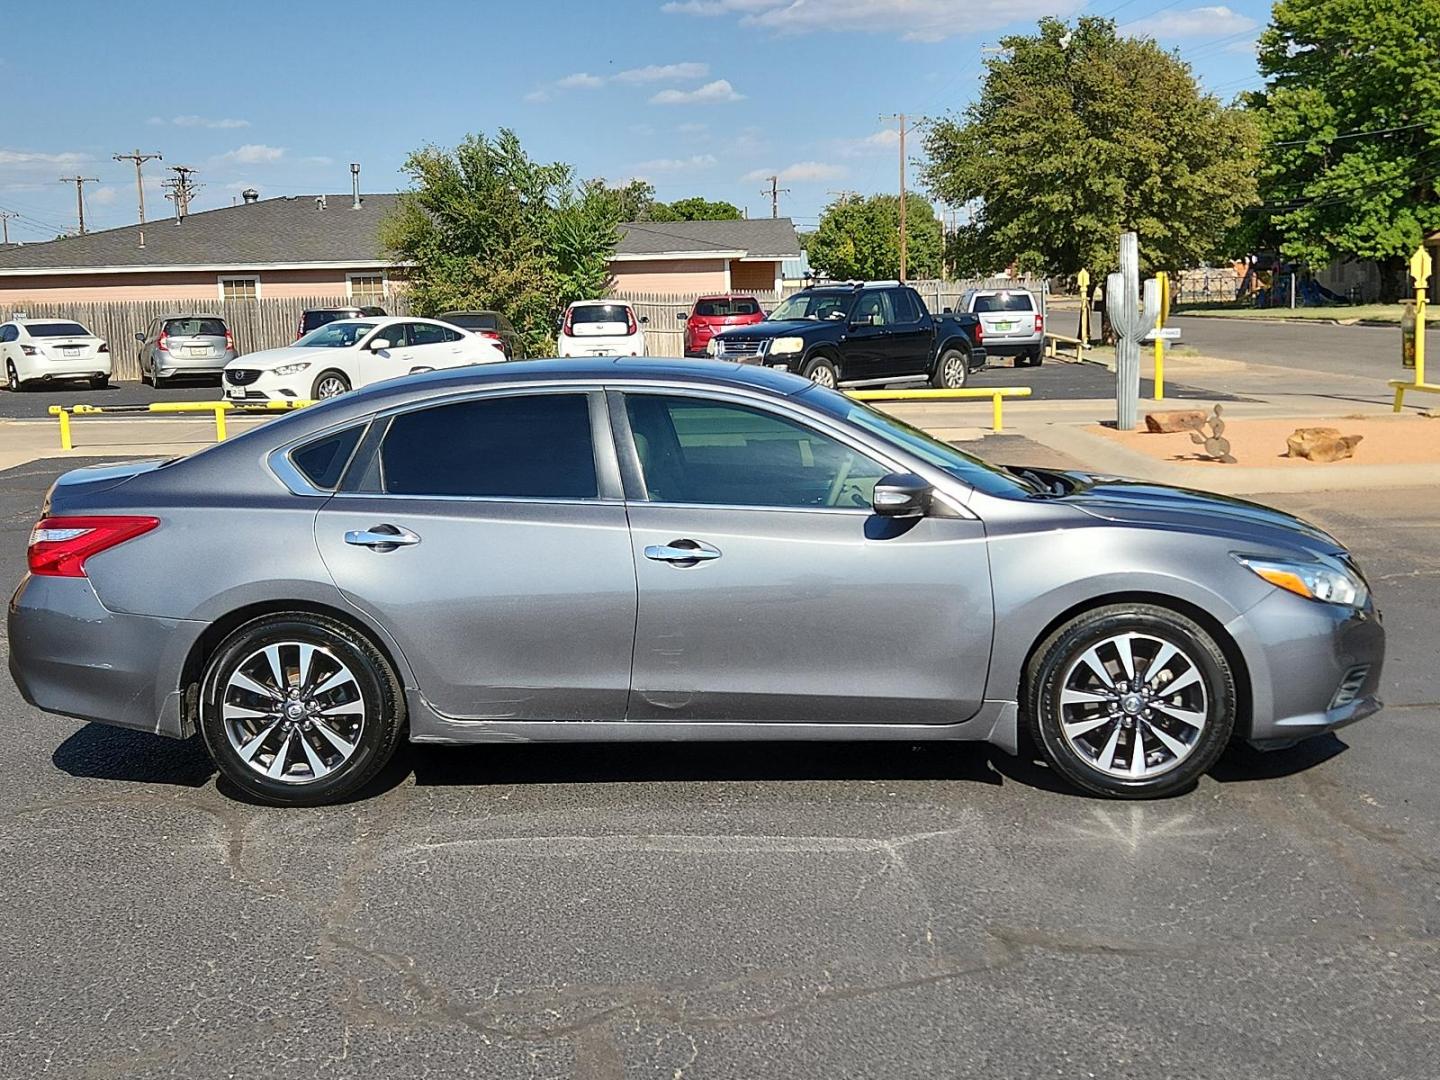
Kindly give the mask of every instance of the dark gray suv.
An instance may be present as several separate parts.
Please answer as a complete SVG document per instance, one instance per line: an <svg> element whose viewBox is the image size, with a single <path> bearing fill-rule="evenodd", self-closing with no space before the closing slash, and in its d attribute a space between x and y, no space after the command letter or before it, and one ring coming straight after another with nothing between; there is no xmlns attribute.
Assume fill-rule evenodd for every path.
<svg viewBox="0 0 1440 1080"><path fill-rule="evenodd" d="M1279 747L1375 713L1385 636L1362 574L1336 540L1293 517L1238 500L1084 474L997 468L807 379L752 366L594 358L439 371L381 383L290 415L184 459L73 470L50 489L9 614L10 668L26 699L46 710L183 738L198 730L223 774L252 797L292 806L341 799L375 775L404 733L417 742L720 740L982 740L1016 752L1024 730L1055 770L1089 792L1125 797L1163 796L1194 783L1233 738Z"/></svg>

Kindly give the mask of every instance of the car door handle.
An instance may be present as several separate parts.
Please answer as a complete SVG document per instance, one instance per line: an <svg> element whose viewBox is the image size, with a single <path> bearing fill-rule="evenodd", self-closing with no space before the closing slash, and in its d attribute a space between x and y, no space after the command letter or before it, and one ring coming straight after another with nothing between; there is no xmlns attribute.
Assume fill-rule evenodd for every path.
<svg viewBox="0 0 1440 1080"><path fill-rule="evenodd" d="M347 531L344 535L344 541L350 545L368 547L377 551L390 551L396 548L418 544L421 539L417 534L405 528L386 524L374 526L371 530L357 530Z"/></svg>
<svg viewBox="0 0 1440 1080"><path fill-rule="evenodd" d="M678 564L683 563L692 565L704 561L718 559L722 554L719 549L711 545L696 541L683 539L674 541L666 545L649 545L644 548L645 557L652 560Z"/></svg>

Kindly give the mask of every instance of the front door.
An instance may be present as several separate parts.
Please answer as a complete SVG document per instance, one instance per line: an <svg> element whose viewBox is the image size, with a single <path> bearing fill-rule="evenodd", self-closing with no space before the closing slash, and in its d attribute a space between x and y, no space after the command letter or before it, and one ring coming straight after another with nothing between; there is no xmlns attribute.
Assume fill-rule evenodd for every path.
<svg viewBox="0 0 1440 1080"><path fill-rule="evenodd" d="M628 505L639 598L629 718L639 720L905 724L960 722L977 711L984 694L993 622L984 528L976 519L936 516L903 522L874 515L869 505L876 480L893 470L852 444L772 408L724 398L633 391L612 395L612 410L624 409L643 482Z"/></svg>
<svg viewBox="0 0 1440 1080"><path fill-rule="evenodd" d="M625 509L617 484L595 461L590 409L604 410L602 396L573 392L485 395L456 403L418 408L394 417L369 463L352 482L319 512L316 540L330 573L347 600L389 630L401 648L426 699L442 714L458 719L623 720L633 644L636 586Z"/></svg>
<svg viewBox="0 0 1440 1080"><path fill-rule="evenodd" d="M406 322L390 324L379 329L370 339L371 343L360 349L357 364L359 376L357 387L409 374L414 366L413 324ZM388 342L387 348L375 349L373 343L380 340Z"/></svg>

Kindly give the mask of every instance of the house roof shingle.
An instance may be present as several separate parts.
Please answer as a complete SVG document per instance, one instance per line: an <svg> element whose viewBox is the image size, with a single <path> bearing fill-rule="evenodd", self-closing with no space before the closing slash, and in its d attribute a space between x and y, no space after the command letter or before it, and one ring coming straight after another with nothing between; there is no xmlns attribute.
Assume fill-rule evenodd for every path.
<svg viewBox="0 0 1440 1080"><path fill-rule="evenodd" d="M70 269L236 266L241 267L310 263L353 264L379 263L383 260L378 241L378 222L396 206L397 194L363 195L361 209L351 209L351 194L325 196L326 209L318 209L316 195L279 197L194 213L178 223L173 219L152 220L144 226L144 247L139 246L142 226L133 225L45 242L0 249L0 270L32 269L39 271Z"/></svg>
<svg viewBox="0 0 1440 1080"><path fill-rule="evenodd" d="M745 252L748 257L797 258L800 252L799 239L790 218L758 219L667 222L631 222L620 225L621 235L615 254L624 256L663 255L682 252L689 253L705 251Z"/></svg>

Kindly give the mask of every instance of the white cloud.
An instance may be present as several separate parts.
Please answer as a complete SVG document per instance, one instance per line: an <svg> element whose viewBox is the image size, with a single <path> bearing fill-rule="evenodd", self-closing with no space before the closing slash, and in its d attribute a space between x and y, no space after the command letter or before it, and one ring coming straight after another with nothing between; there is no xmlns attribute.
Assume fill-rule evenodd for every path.
<svg viewBox="0 0 1440 1080"><path fill-rule="evenodd" d="M54 154L26 151L0 149L0 168L12 168L16 169L57 167L66 168L83 164L91 160L88 155L76 152L67 152Z"/></svg>
<svg viewBox="0 0 1440 1080"><path fill-rule="evenodd" d="M705 104L741 101L744 96L736 92L728 80L720 79L705 84L693 90L686 91L674 89L660 91L649 99L652 104Z"/></svg>
<svg viewBox="0 0 1440 1080"><path fill-rule="evenodd" d="M281 160L286 152L285 148L274 147L263 144L246 144L221 155L221 159L232 163L249 165L271 163Z"/></svg>
<svg viewBox="0 0 1440 1080"><path fill-rule="evenodd" d="M1162 12L1125 24L1124 31L1132 35L1147 35L1166 40L1199 37L1210 38L1244 32L1259 26L1257 21L1226 6L1220 5Z"/></svg>
<svg viewBox="0 0 1440 1080"><path fill-rule="evenodd" d="M710 168L717 164L717 158L710 154L700 154L685 158L677 158L657 159L640 163L632 167L635 174L640 176L657 172L675 172Z"/></svg>
<svg viewBox="0 0 1440 1080"><path fill-rule="evenodd" d="M231 129L246 128L250 126L250 121L236 118L218 118L214 119L193 115L175 116L170 122L175 126L182 127L195 127L211 129Z"/></svg>
<svg viewBox="0 0 1440 1080"><path fill-rule="evenodd" d="M838 141L839 152L845 156L852 157L880 153L891 153L898 150L899 133L897 128L885 128L865 137Z"/></svg>
<svg viewBox="0 0 1440 1080"><path fill-rule="evenodd" d="M771 168L754 170L746 174L740 179L744 182L755 182L767 180L772 176L777 176L780 182L813 182L839 179L845 176L847 171L843 166L813 161L795 163L779 170Z"/></svg>
<svg viewBox="0 0 1440 1080"><path fill-rule="evenodd" d="M739 15L741 24L781 33L808 33L824 30L869 33L897 33L909 40L938 41L954 35L967 35L1016 23L1032 22L1044 15L1070 15L1084 6L1085 0L971 0L962 6L951 0L746 0L670 0L662 5L662 12L707 17Z"/></svg>
<svg viewBox="0 0 1440 1080"><path fill-rule="evenodd" d="M96 205L109 205L115 202L118 197L117 189L110 187L99 187L86 194L86 198L89 203Z"/></svg>
<svg viewBox="0 0 1440 1080"><path fill-rule="evenodd" d="M555 82L555 87L563 89L594 89L603 86L605 82L603 78L584 72L578 72L563 77Z"/></svg>
<svg viewBox="0 0 1440 1080"><path fill-rule="evenodd" d="M624 84L634 84L702 79L708 75L710 70L708 64L699 62L682 62L663 65L650 65L638 68L624 70L612 76L612 81Z"/></svg>
<svg viewBox="0 0 1440 1080"><path fill-rule="evenodd" d="M540 88L531 91L524 95L523 101L530 103L540 103L550 100L551 94L547 90Z"/></svg>

